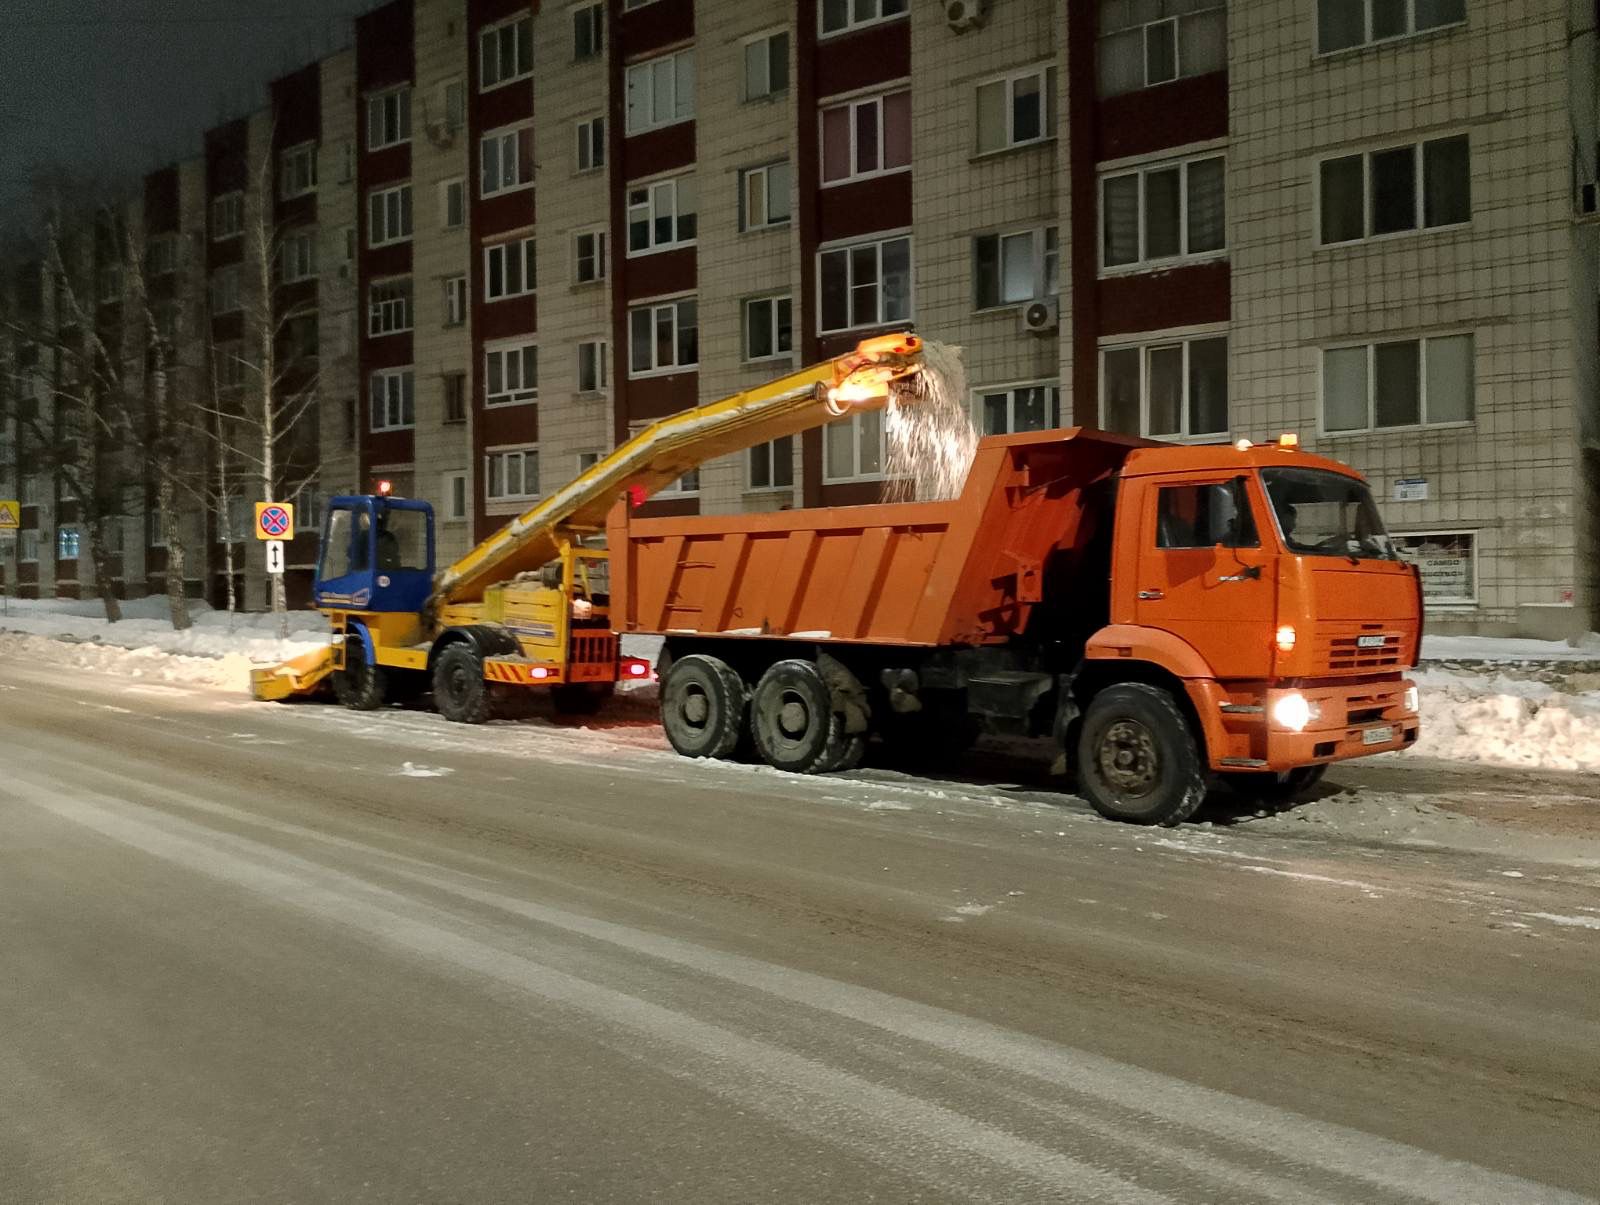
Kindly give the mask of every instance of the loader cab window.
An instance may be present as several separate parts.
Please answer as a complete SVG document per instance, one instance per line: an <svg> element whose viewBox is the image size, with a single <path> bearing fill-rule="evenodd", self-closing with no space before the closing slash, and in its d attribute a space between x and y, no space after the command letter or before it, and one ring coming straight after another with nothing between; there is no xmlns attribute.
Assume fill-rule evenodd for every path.
<svg viewBox="0 0 1600 1205"><path fill-rule="evenodd" d="M318 575L321 580L332 580L368 571L368 533L370 520L366 511L341 508L329 512Z"/></svg>
<svg viewBox="0 0 1600 1205"><path fill-rule="evenodd" d="M1259 547L1260 543L1243 479L1224 482L1162 487L1159 491L1157 517L1157 547L1164 549L1238 548Z"/></svg>
<svg viewBox="0 0 1600 1205"><path fill-rule="evenodd" d="M425 512L414 510L386 509L380 518L377 542L377 567L380 572L430 572L428 562L427 518Z"/></svg>

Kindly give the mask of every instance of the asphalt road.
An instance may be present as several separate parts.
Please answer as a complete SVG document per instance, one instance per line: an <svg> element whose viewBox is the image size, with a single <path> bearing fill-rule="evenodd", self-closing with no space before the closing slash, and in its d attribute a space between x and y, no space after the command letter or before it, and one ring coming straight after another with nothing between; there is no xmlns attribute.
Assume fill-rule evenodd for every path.
<svg viewBox="0 0 1600 1205"><path fill-rule="evenodd" d="M1366 841L1217 829L1153 833L1095 820L1080 803L1026 786L985 787L872 774L817 781L672 758L649 726L622 724L599 734L536 724L465 730L420 713L356 714L127 681L83 683L9 663L0 679L0 1201L322 1202L1569 1201L1600 1191L1600 927L1600 870Z"/></svg>

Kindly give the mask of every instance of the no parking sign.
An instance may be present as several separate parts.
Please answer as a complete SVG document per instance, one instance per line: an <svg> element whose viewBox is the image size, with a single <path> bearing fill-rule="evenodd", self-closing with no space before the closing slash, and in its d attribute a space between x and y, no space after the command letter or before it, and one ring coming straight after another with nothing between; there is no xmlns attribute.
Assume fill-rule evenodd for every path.
<svg viewBox="0 0 1600 1205"><path fill-rule="evenodd" d="M292 503L266 502L256 502L255 507L255 534L258 539L278 541L294 539L294 508Z"/></svg>

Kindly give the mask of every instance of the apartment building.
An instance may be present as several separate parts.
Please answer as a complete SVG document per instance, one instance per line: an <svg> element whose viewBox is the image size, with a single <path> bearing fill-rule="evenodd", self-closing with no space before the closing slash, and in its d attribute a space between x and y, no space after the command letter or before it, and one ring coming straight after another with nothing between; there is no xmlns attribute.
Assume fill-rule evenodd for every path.
<svg viewBox="0 0 1600 1205"><path fill-rule="evenodd" d="M203 169L212 343L229 343L229 199L256 145L270 145L276 275L267 287L245 265L239 289L268 288L277 317L305 313L299 355L315 360L316 436L294 444L305 470L304 519L326 495L387 482L436 506L441 557L457 554L653 419L720 397L899 325L963 348L974 421L985 434L1080 424L1189 442L1274 438L1283 431L1368 473L1400 546L1421 565L1433 630L1561 636L1597 625L1600 444L1600 139L1594 4L1584 0L660 0L391 0L356 21L351 48L272 83L269 109L207 133ZM884 495L880 420L867 414L703 467L646 504L655 513L860 504ZM82 589L82 580L16 563L7 574L25 592ZM212 521L204 570L213 596L232 532ZM303 595L315 549L310 539L293 549L291 596ZM162 577L160 550L151 544L127 588ZM254 547L242 547L244 596L262 598ZM161 174L163 199L196 173L182 164ZM56 514L37 508L35 542L47 550ZM151 203L146 182L146 224L196 201Z"/></svg>

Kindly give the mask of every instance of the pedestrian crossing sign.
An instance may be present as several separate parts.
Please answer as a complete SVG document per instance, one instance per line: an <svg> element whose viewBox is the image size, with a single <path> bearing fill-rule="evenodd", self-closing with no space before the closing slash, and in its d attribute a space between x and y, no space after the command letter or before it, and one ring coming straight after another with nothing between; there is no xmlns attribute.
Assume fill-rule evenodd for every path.
<svg viewBox="0 0 1600 1205"><path fill-rule="evenodd" d="M0 501L0 531L14 531L20 529L20 506L18 500L4 499Z"/></svg>

